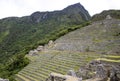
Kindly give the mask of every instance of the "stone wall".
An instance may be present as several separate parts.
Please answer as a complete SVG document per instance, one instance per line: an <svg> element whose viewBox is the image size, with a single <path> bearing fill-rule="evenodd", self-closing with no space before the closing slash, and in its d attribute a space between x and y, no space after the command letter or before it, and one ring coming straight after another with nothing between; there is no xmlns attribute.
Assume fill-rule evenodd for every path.
<svg viewBox="0 0 120 81"><path fill-rule="evenodd" d="M46 81L83 81L79 78L67 75L64 75L56 73L51 73L50 76Z"/></svg>

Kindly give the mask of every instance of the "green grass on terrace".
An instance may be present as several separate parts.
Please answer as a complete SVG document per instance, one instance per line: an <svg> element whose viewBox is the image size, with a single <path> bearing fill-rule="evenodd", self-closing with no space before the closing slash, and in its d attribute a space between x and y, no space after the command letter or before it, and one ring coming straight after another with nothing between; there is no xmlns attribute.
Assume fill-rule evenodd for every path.
<svg viewBox="0 0 120 81"><path fill-rule="evenodd" d="M73 70L78 71L81 65L82 66L84 65L93 59L96 59L100 57L100 54L97 54L93 52L87 52L83 53L77 52L64 51L60 51L50 50L51 51L41 52L36 56L32 56L26 55L26 57L28 57L31 61L29 65L27 66L17 74L16 80L19 81L21 81L22 78L22 81L29 80L27 81L32 81L36 80L41 81L45 81L45 80L49 75L52 72L63 74L67 74L68 71L72 69L75 69Z"/></svg>

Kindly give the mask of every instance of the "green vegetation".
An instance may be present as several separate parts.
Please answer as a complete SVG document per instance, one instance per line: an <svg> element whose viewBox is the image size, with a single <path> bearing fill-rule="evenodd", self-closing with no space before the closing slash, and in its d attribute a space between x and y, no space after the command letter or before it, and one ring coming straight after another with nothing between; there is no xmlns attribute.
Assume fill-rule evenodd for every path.
<svg viewBox="0 0 120 81"><path fill-rule="evenodd" d="M116 56L111 55L107 56L107 55L104 57L111 58L116 58L120 59L120 56L114 55Z"/></svg>
<svg viewBox="0 0 120 81"><path fill-rule="evenodd" d="M105 55L101 58L96 59L99 60L107 62L116 63L120 63L120 56L116 55Z"/></svg>
<svg viewBox="0 0 120 81"><path fill-rule="evenodd" d="M73 70L78 71L80 67L81 66L89 62L93 59L99 58L100 56L100 55L93 52L86 52L82 53L75 51L77 52L63 51L55 51L55 50L53 51L52 50L48 51L40 52L39 55L35 56L31 56L27 55L25 56L27 57L31 60L30 64L26 66L26 67L16 74L16 80L19 81L34 81L32 80L37 81L45 81L46 78L48 78L50 73L52 72L64 74L68 74L66 73L70 70Z"/></svg>
<svg viewBox="0 0 120 81"><path fill-rule="evenodd" d="M36 48L39 45L45 45L50 40L55 40L61 36L69 32L77 29L89 24L85 22L90 19L90 16L88 12L83 10L85 13L83 14L80 9L80 4L78 4L74 6L78 6L76 10L76 7L72 6L72 10L68 7L62 10L63 11L45 12L36 12L29 16L22 17L20 18L16 17L12 17L6 18L0 20L0 67L0 77L3 78L10 78L8 79L12 80L13 74L17 73L20 70L29 63L27 59L23 57L29 52L29 50ZM86 18L87 16L87 20ZM84 25L81 25L82 24Z"/></svg>
<svg viewBox="0 0 120 81"><path fill-rule="evenodd" d="M3 65L1 63L0 68L0 70L1 74L0 72L0 77L5 78L9 78L10 81L14 81L14 76L13 78L14 74L15 74L19 71L29 63L29 60L27 58L23 58L22 54L20 55L16 55L11 58L7 63Z"/></svg>
<svg viewBox="0 0 120 81"><path fill-rule="evenodd" d="M96 59L99 60L109 62L116 62L120 63L120 60L115 60L103 58L98 58L100 59Z"/></svg>
<svg viewBox="0 0 120 81"><path fill-rule="evenodd" d="M6 33L8 34L2 42L1 44L2 48L0 49L1 53L0 55L2 58L0 60L5 66L4 66L1 64L3 68L1 70L0 77L5 78L10 78L8 79L13 80L12 75L13 75L18 72L18 71L22 69L22 67L23 67L28 64L28 62L26 58L24 58L24 55L28 53L29 51L30 50L35 48L39 45L43 45L48 43L49 40L54 40L60 37L61 36L62 36L69 32L77 29L82 27L86 25L88 25L88 23L84 23L83 25L71 26L62 28L62 27L59 29L55 30L51 32L49 32L46 34L45 35L42 31L42 35L40 34L42 30L37 30L33 34L33 29L29 30L30 31L26 30L22 31L21 30L25 29L24 27L19 29L16 27L9 30L11 30L10 34ZM15 59L12 59L12 57L15 57ZM20 55L22 54L22 56L18 56ZM17 66L13 66L15 65L17 64ZM28 32L31 31L32 31L32 32ZM9 65L8 63L9 60ZM18 33L19 32L21 33ZM2 55L3 54L5 55ZM19 59L20 58L22 59Z"/></svg>

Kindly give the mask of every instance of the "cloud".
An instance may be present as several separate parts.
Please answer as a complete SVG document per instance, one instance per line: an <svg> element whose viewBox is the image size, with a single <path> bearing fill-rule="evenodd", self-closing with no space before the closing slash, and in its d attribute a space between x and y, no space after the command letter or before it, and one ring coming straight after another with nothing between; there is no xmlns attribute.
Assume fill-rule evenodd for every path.
<svg viewBox="0 0 120 81"><path fill-rule="evenodd" d="M120 0L0 0L0 9L1 13L0 14L0 18L8 17L9 16L22 16L29 15L36 11L47 11L60 10L68 6L69 5L80 2L89 12L92 15L96 13L99 13L104 10L113 9L120 9L120 4L119 6Z"/></svg>

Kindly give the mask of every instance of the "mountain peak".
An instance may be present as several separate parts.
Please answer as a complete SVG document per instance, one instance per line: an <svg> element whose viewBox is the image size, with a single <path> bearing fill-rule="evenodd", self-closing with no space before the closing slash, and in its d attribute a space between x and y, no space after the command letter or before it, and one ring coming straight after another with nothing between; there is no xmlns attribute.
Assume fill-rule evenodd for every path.
<svg viewBox="0 0 120 81"><path fill-rule="evenodd" d="M69 6L81 6L81 4L79 2L71 5Z"/></svg>
<svg viewBox="0 0 120 81"><path fill-rule="evenodd" d="M83 6L79 3L75 3L75 4L69 6L79 6L77 7Z"/></svg>
<svg viewBox="0 0 120 81"><path fill-rule="evenodd" d="M82 15L82 17L83 15L85 19L88 20L90 19L90 16L88 12L84 7L84 6L79 3L77 3L72 5L71 5L63 9L64 12L67 13L78 13Z"/></svg>
<svg viewBox="0 0 120 81"><path fill-rule="evenodd" d="M81 8L79 9L83 8L86 9L83 7L84 6L79 3L74 3L76 4L70 5L64 9L75 8Z"/></svg>
<svg viewBox="0 0 120 81"><path fill-rule="evenodd" d="M85 20L89 20L90 18L90 16L88 12L80 3L76 3L76 4L71 5L63 9L64 10L49 12L38 12L40 11L35 12L32 14L31 14L30 18L31 16L32 21L38 23L44 20L48 20L50 18L55 18L59 19L56 17L61 16L64 14L65 14L69 17L73 17L71 16L75 15L74 17L74 20L75 19L80 20L78 19ZM64 20L68 18L64 18L63 22L64 21L65 21L67 20ZM79 16L79 18L77 17L77 18L75 16L76 16Z"/></svg>

